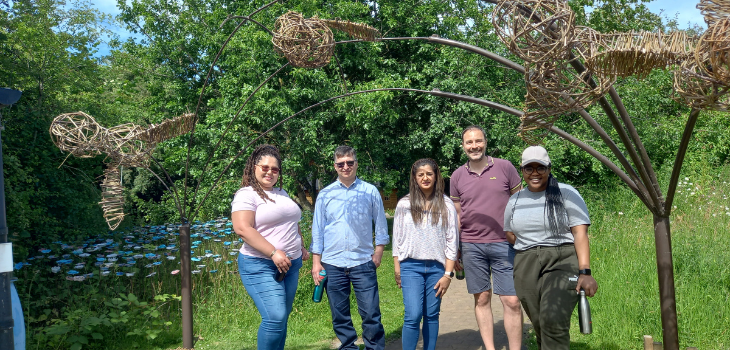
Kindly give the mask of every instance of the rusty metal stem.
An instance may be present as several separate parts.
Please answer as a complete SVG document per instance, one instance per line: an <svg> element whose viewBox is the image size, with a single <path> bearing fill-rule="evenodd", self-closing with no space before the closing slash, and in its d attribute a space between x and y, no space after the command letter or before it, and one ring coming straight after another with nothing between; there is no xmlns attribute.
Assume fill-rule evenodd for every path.
<svg viewBox="0 0 730 350"><path fill-rule="evenodd" d="M609 95L617 109L622 120L632 139L635 146L639 153L643 168L646 171L649 183L646 183L647 186L652 186L657 197L656 205L660 214L664 215L664 209L661 189L647 152L645 147L639 136L637 131L622 101L614 87L612 86L609 90Z"/></svg>
<svg viewBox="0 0 730 350"><path fill-rule="evenodd" d="M582 149L594 157L601 162L616 174L622 180L628 185L630 189L636 193L643 202L644 197L640 195L640 190L631 178L616 165L605 156L587 144L581 141L572 135L554 126L547 129ZM497 103L475 97L437 91L432 91L431 94L435 96L448 98L477 104L500 110L514 115L519 117L523 115L523 112Z"/></svg>
<svg viewBox="0 0 730 350"><path fill-rule="evenodd" d="M614 110L613 110L604 95L598 101L619 137L636 168L630 164L626 158L617 147L614 141L607 134L601 137L617 157L633 180L641 190L643 197L650 197L642 199L650 211L655 214L660 211L658 197L654 187L650 187L650 179L643 164L641 163L640 158L633 146L629 137L622 125ZM570 57L570 64L580 75L587 69L571 52ZM601 130L605 133L599 124L590 121L586 119L594 130L596 130L601 136ZM597 85L590 76L586 80L588 84L595 88Z"/></svg>
<svg viewBox="0 0 730 350"><path fill-rule="evenodd" d="M665 216L661 217L654 215L654 224L657 268L658 275L661 316L664 350L679 350L678 330L675 292L673 268L669 217Z"/></svg>
<svg viewBox="0 0 730 350"><path fill-rule="evenodd" d="M192 298L191 275L190 223L184 221L179 229L180 237L181 269L181 289L182 319L183 349L193 349L194 345L193 336L193 321Z"/></svg>
<svg viewBox="0 0 730 350"><path fill-rule="evenodd" d="M675 159L674 166L671 176L669 186L667 190L667 196L664 209L667 217L671 212L672 206L681 170L689 143L699 115L700 111L699 109L693 109L690 114L685 127L678 151Z"/></svg>

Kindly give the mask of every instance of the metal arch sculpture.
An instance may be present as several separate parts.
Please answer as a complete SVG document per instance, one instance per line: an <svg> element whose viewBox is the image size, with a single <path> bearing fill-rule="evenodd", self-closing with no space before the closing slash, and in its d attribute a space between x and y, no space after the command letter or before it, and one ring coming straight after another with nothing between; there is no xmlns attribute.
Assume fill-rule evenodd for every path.
<svg viewBox="0 0 730 350"><path fill-rule="evenodd" d="M384 38L367 26L339 20L306 19L297 14L286 14L287 18L299 23L292 33L285 31L283 21L274 33L252 17L279 1L274 1L261 7L247 16L231 16L227 20L241 20L220 49L212 64L203 86L196 111L191 118L184 186L182 201L173 182L166 176L175 196L182 223L180 229L183 311L183 348L193 348L190 270L190 220L196 217L203 204L234 161L262 137L289 120L332 100L375 91L402 91L428 94L498 109L519 117L522 122L519 133L528 142L536 144L545 133L553 133L586 151L619 176L654 215L660 299L665 348L675 350L679 348L670 237L669 217L681 167L694 126L701 109L725 110L728 105L728 82L725 75L717 76L719 69L707 69L714 63L720 67L727 46L722 28L703 45L677 34L667 36L650 33L627 33L601 34L587 28L574 26L572 13L563 0L486 0L496 5L495 28L510 50L527 61L525 67L479 47L435 36L423 37ZM351 92L316 103L282 120L244 146L220 174L201 200L188 202L187 178L198 110L216 62L233 36L245 23L253 23L272 35L272 42L289 61L263 81L248 97L231 120L213 151L217 149L232 124L255 94L276 75L288 66L315 67L329 63L335 45L367 41L420 40L458 48L481 55L525 75L528 92L527 110L523 111L474 97L433 90L389 88ZM628 113L612 84L616 77L637 74L640 78L653 68L673 68L675 80L675 98L690 105L692 109L677 154L669 185L664 199L649 157ZM616 164L586 143L553 125L557 117L565 112L576 112L599 135L620 164ZM714 27L730 13L722 0L704 0L700 3ZM616 142L584 109L596 101L606 114L619 138ZM348 31L356 40L331 42L321 23L331 28ZM95 138L94 128L76 134L64 147ZM296 38L303 24L317 23L317 29L304 35L304 43L286 38ZM191 198L195 199L211 162L208 158ZM625 62L632 53L644 63ZM95 152L98 148L78 148L76 153ZM110 177L110 188L114 188L114 180ZM616 144L623 144L624 152Z"/></svg>

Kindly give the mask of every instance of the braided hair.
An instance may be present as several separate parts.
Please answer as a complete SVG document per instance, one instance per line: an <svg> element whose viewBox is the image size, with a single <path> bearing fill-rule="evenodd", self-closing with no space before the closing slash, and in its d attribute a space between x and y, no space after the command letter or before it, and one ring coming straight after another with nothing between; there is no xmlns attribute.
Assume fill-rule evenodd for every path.
<svg viewBox="0 0 730 350"><path fill-rule="evenodd" d="M281 158L279 151L275 146L268 144L263 144L256 148L248 159L245 166L241 183L241 187L251 186L264 201L269 200L275 203L273 199L269 198L256 178L255 173L255 167L263 157L272 157L276 159L280 170L278 182L279 187L281 190L283 173Z"/></svg>
<svg viewBox="0 0 730 350"><path fill-rule="evenodd" d="M548 185L545 192L546 199L545 206L545 215L548 219L549 229L553 236L558 236L562 234L561 230L567 228L569 224L567 218L567 214L558 182L551 172L548 178Z"/></svg>

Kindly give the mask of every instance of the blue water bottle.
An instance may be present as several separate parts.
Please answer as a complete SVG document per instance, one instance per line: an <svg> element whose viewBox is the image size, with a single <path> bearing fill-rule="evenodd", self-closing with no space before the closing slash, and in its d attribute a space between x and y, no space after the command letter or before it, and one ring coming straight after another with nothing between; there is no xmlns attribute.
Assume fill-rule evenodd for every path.
<svg viewBox="0 0 730 350"><path fill-rule="evenodd" d="M324 285L326 281L327 277L326 271L322 270L319 274L320 278L319 285L315 286L315 287L312 300L316 303L322 302L321 301L324 289Z"/></svg>

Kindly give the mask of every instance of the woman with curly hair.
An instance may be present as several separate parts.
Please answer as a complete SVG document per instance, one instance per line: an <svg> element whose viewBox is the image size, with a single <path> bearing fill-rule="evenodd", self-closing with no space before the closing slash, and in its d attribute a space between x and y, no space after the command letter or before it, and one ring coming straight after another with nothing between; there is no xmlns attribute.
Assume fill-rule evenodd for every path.
<svg viewBox="0 0 730 350"><path fill-rule="evenodd" d="M431 159L420 159L412 165L409 185L409 194L398 201L393 226L393 251L396 284L402 289L405 312L402 333L402 349L415 349L419 339L419 325L423 319L423 350L435 350L438 333L441 298L446 292L454 275L454 266L457 258L458 242L457 214L452 200L444 194L444 182L436 162Z"/></svg>
<svg viewBox="0 0 730 350"><path fill-rule="evenodd" d="M308 253L304 246L298 223L301 217L301 211L299 207L281 187L281 175L282 167L280 154L276 147L266 144L258 147L248 159L244 171L241 187L236 193L232 202L232 220L234 232L245 241L239 252L238 261L239 271L244 287L253 300L262 318L257 335L257 348L261 350L284 349L287 331L287 324L297 287L302 260L308 259ZM278 181L279 187L275 187Z"/></svg>

